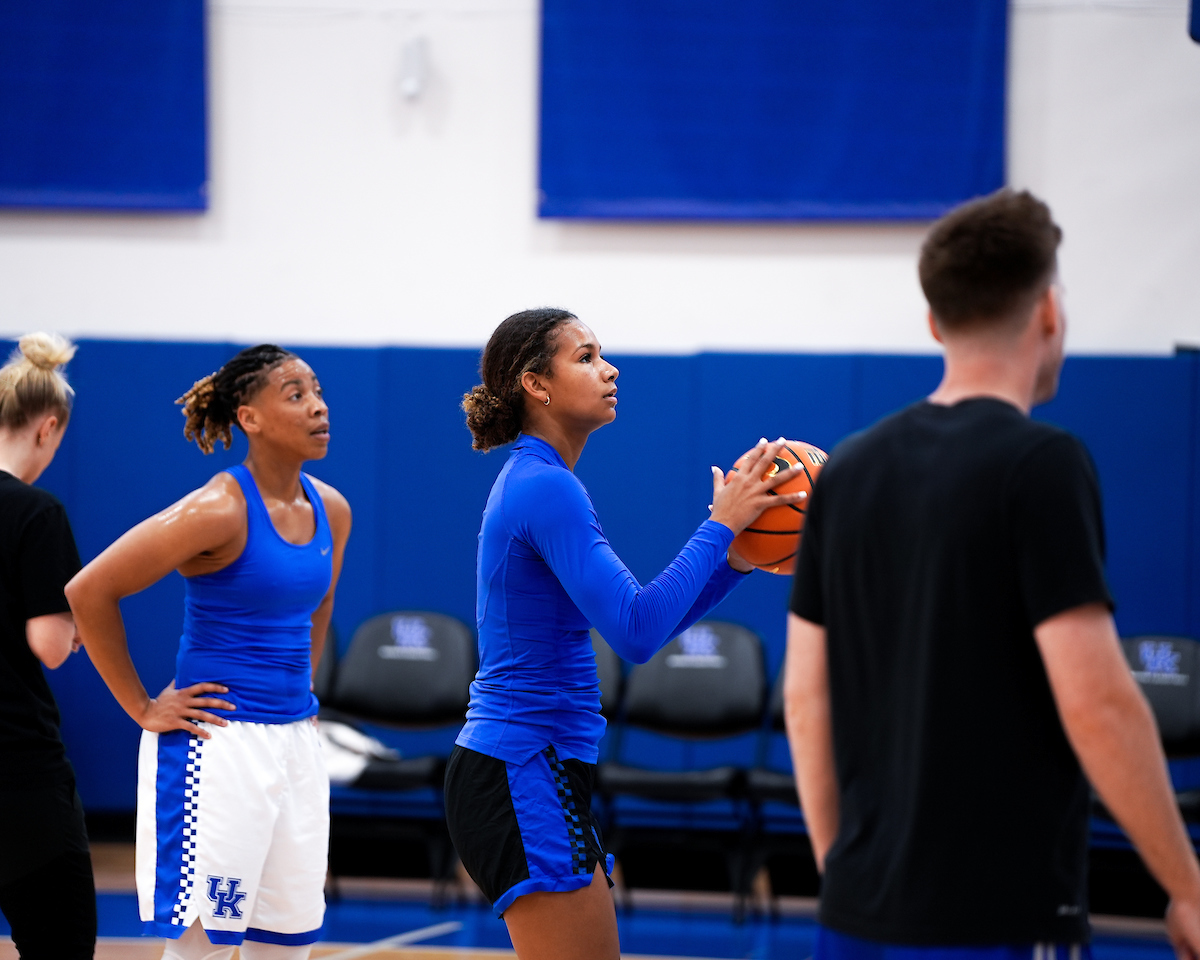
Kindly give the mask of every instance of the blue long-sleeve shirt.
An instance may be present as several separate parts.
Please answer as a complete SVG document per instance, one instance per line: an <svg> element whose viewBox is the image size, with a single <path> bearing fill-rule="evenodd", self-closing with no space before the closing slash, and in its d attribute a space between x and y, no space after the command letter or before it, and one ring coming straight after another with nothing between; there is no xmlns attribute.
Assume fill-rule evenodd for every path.
<svg viewBox="0 0 1200 960"><path fill-rule="evenodd" d="M599 683L588 630L593 625L623 659L641 663L719 603L743 578L724 559L734 536L727 526L704 521L669 566L649 584L642 586L610 547L585 488L550 444L522 434L492 488L483 516L478 553L477 606L480 664L471 692L467 721L456 742L464 747L519 765L552 743L560 758L576 758L594 764L606 723L600 712Z"/></svg>

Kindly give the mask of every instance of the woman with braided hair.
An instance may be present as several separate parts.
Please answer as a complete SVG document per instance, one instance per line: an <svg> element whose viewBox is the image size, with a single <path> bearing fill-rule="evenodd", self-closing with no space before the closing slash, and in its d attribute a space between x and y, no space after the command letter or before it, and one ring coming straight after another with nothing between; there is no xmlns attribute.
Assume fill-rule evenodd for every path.
<svg viewBox="0 0 1200 960"><path fill-rule="evenodd" d="M147 934L168 937L164 957L176 960L228 960L239 943L243 960L306 960L323 920L328 828L328 784L313 719L319 706L311 692L312 667L321 655L351 520L349 505L335 489L301 472L305 461L324 458L330 440L328 410L315 374L302 359L271 344L245 349L184 395L185 437L210 453L218 440L229 447L234 424L248 436L248 458L126 533L72 579L65 590L92 661L121 706L143 729L139 761L137 878L140 908ZM118 601L151 585L175 569L185 578L184 625L173 682L155 698L148 695L130 659Z"/></svg>
<svg viewBox="0 0 1200 960"><path fill-rule="evenodd" d="M617 369L604 358L593 331L566 310L543 308L510 315L493 333L481 357L482 382L462 402L477 451L516 442L486 501L479 541L477 602L480 666L472 685L468 716L447 766L445 787L448 828L462 863L504 920L520 960L619 960L617 925L607 877L611 869L590 804L599 744L605 728L589 627L595 627L622 658L642 663L717 605L753 569L732 549L732 539L770 505L796 503L804 494L773 494L774 488L795 476L790 469L762 481L782 443L759 442L748 470L726 475L714 466L711 513L660 575L643 587L615 554L604 535L589 496L573 471L591 433L616 419Z"/></svg>

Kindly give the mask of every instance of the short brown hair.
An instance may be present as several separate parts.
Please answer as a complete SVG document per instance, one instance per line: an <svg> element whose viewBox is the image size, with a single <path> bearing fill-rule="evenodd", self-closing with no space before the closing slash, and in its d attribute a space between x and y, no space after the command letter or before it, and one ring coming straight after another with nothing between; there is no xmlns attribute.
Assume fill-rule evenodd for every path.
<svg viewBox="0 0 1200 960"><path fill-rule="evenodd" d="M958 206L934 223L922 247L919 263L920 282L935 319L943 329L957 331L1011 318L1031 306L1053 280L1057 267L1057 249L1063 236L1047 205L1027 191L1017 192L1007 188Z"/></svg>

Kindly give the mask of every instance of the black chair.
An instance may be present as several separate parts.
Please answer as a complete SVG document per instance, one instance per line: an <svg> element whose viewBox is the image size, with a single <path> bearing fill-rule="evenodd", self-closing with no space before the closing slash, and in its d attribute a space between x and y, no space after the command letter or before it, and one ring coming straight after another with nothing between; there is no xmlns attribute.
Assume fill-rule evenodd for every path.
<svg viewBox="0 0 1200 960"><path fill-rule="evenodd" d="M608 812L609 849L616 857L633 840L714 848L725 856L732 890L740 892L745 886L744 870L746 838L751 822L745 794L745 769L752 761L753 748L734 738L757 731L761 723L765 688L762 643L754 633L736 624L712 621L697 623L644 664L633 667L626 681L622 714L623 724L615 751L617 761L600 764L597 781ZM655 770L650 764L664 761L664 751L677 755ZM708 762L723 755L723 761L712 767Z"/></svg>
<svg viewBox="0 0 1200 960"><path fill-rule="evenodd" d="M1135 678L1150 704L1157 721L1165 752L1172 757L1195 756L1200 754L1200 678L1196 675L1200 667L1200 643L1191 638L1168 636L1139 636L1121 640L1123 650Z"/></svg>
<svg viewBox="0 0 1200 960"><path fill-rule="evenodd" d="M1200 750L1200 642L1188 637L1146 635L1122 639L1122 647L1135 679L1149 702L1158 725L1165 754L1173 760L1198 757ZM1190 822L1200 822L1200 783L1191 783L1176 794L1183 816Z"/></svg>
<svg viewBox="0 0 1200 960"><path fill-rule="evenodd" d="M1200 752L1200 680L1196 677L1200 664L1200 643L1191 638L1175 636L1145 635L1121 639L1121 646L1134 677L1149 702L1159 728L1165 754L1172 760L1191 759L1194 765ZM1129 849L1131 845L1097 795L1092 795L1091 844L1096 847ZM1200 781L1193 777L1176 792L1176 799L1195 843L1200 837Z"/></svg>
<svg viewBox="0 0 1200 960"><path fill-rule="evenodd" d="M783 684L784 674L782 666L771 691L768 707L769 730L767 755L761 764L747 772L747 793L756 804L773 802L799 807L799 801L794 774L786 750L786 733L783 703ZM781 745L783 756L779 757Z"/></svg>
<svg viewBox="0 0 1200 960"><path fill-rule="evenodd" d="M420 611L395 611L370 618L358 628L344 656L337 663L329 705L321 711L321 718L346 722L388 743L390 731L437 731L462 722L468 704L470 683L476 670L476 647L472 631L461 622L443 614ZM331 787L331 813L344 834L359 836L419 838L426 846L439 900L446 884L454 879L457 862L445 825L442 791L445 765L455 730L442 737L443 749L421 756L371 760L351 786Z"/></svg>
<svg viewBox="0 0 1200 960"><path fill-rule="evenodd" d="M618 739L618 728L616 721L624 682L623 663L597 630L592 627L590 634L597 670L601 695L601 713L609 723L598 749L599 764L608 760ZM608 821L608 813L604 796L598 788L592 796L592 811L602 824Z"/></svg>
<svg viewBox="0 0 1200 960"><path fill-rule="evenodd" d="M465 715L469 697L468 688L476 668L476 646L471 630L460 621L442 614L420 611L397 611L373 617L359 627L338 666L333 699L336 709L367 719L396 724L433 726L459 720Z"/></svg>
<svg viewBox="0 0 1200 960"><path fill-rule="evenodd" d="M598 631L593 628L590 633L599 679L601 694L601 714L610 721L614 719L620 700L623 683L622 661L602 637Z"/></svg>
<svg viewBox="0 0 1200 960"><path fill-rule="evenodd" d="M747 788L754 814L754 830L745 875L749 883L777 856L790 856L808 860L813 856L800 804L786 734L783 699L784 672L781 668L772 689L768 707L768 729L764 731L764 747L759 764L747 773ZM773 892L768 892L769 908L773 916L778 913L778 903Z"/></svg>
<svg viewBox="0 0 1200 960"><path fill-rule="evenodd" d="M333 693L333 687L336 674L338 657L338 639L335 627L331 621L329 625L321 658L313 675L313 691L319 702L323 705L329 701Z"/></svg>
<svg viewBox="0 0 1200 960"><path fill-rule="evenodd" d="M617 716L624 684L624 673L623 662L607 643L598 631L593 628L590 633L596 663L601 695L601 713L609 723L599 746L599 763L609 760L618 738ZM603 796L597 791L593 798L593 810L603 823L606 815Z"/></svg>

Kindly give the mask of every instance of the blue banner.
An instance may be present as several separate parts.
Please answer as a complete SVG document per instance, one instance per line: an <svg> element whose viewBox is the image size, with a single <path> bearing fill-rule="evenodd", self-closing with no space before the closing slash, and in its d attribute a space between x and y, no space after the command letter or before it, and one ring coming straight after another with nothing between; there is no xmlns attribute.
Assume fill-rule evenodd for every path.
<svg viewBox="0 0 1200 960"><path fill-rule="evenodd" d="M658 219L906 219L935 217L958 202L1003 186L1007 0L839 0L543 0L539 212L542 217Z"/></svg>
<svg viewBox="0 0 1200 960"><path fill-rule="evenodd" d="M204 210L207 204L204 0L0 0L0 206Z"/></svg>

